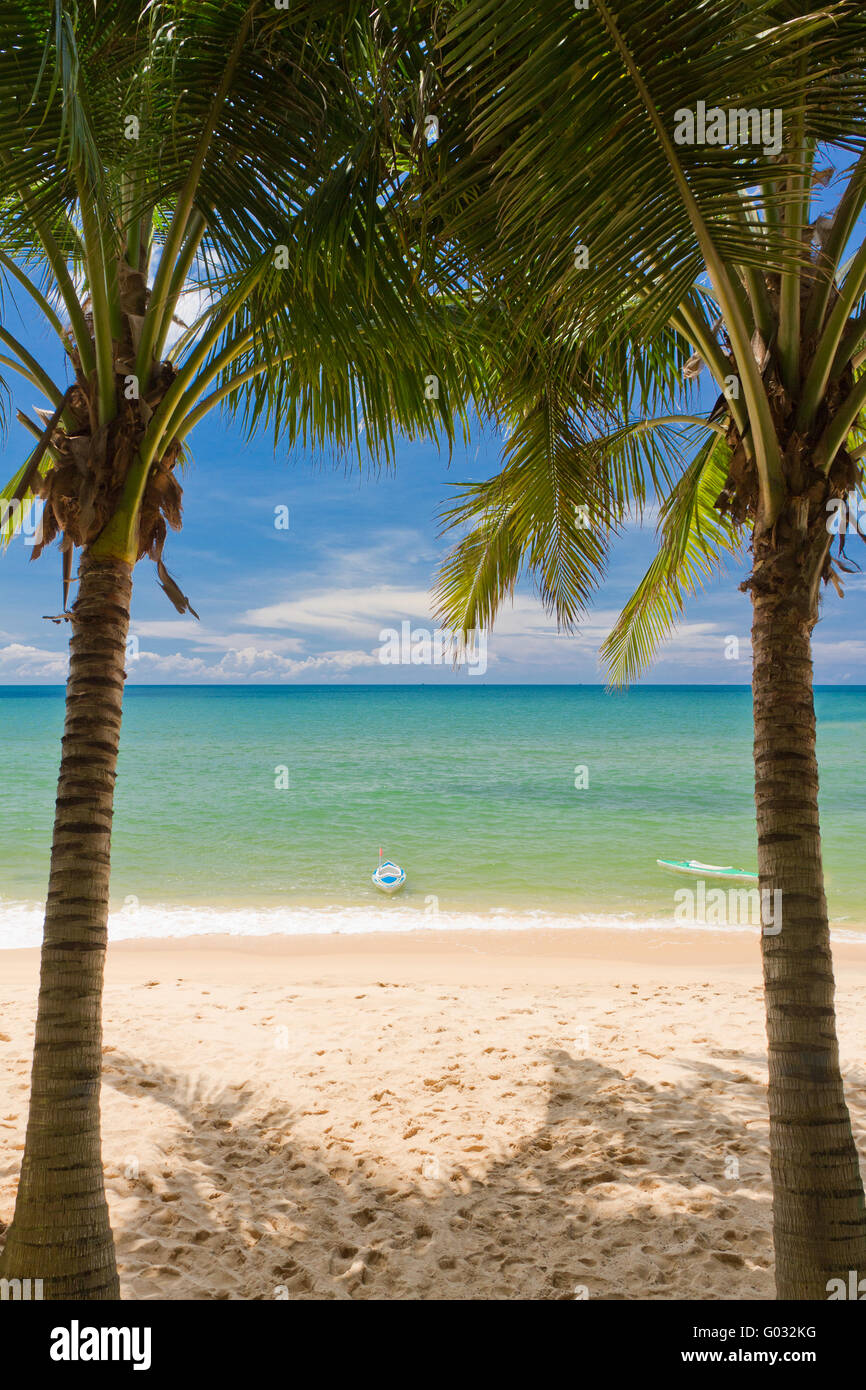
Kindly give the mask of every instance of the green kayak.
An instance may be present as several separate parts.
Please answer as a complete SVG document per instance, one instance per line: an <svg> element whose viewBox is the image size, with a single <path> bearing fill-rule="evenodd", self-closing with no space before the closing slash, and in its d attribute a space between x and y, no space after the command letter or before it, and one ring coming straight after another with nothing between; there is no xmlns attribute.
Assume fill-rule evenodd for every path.
<svg viewBox="0 0 866 1390"><path fill-rule="evenodd" d="M664 869L698 878L710 877L738 881L758 883L758 874L729 866L723 866L707 864L695 860L683 861L657 859L657 864Z"/></svg>

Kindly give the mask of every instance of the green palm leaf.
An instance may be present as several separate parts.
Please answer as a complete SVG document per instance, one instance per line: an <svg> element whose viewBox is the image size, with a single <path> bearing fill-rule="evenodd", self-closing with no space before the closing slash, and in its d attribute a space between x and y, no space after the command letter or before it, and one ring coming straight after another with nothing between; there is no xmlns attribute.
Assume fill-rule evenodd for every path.
<svg viewBox="0 0 866 1390"><path fill-rule="evenodd" d="M743 545L742 535L728 518L714 508L726 480L730 452L724 440L712 435L699 451L665 501L659 525L660 549L600 651L614 684L626 684L636 677L650 662L684 610L686 597L694 594L721 565L724 557L738 555Z"/></svg>

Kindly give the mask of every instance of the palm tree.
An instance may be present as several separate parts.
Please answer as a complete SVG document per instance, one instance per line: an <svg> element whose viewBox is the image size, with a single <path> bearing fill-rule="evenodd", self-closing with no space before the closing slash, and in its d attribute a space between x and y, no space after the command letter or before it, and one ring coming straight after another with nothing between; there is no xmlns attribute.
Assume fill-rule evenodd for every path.
<svg viewBox="0 0 866 1390"><path fill-rule="evenodd" d="M387 462L401 433L450 431L472 373L462 339L451 343L452 305L431 302L421 289L427 250L401 236L391 212L394 191L422 141L423 91L397 83L403 100L385 99L390 73L423 68L419 35L401 35L357 0L297 0L290 8L257 0L98 0L17 1L0 5L4 59L0 90L0 264L6 294L23 292L62 346L68 375L59 382L5 324L0 329L1 362L45 396L38 420L18 414L37 444L0 495L4 538L10 539L26 505L43 500L41 548L59 536L71 653L46 913L28 1126L16 1207L1 1262L4 1277L42 1278L46 1298L113 1298L119 1290L100 1154L101 996L107 933L112 812L133 570L144 556L155 561L159 581L181 613L190 606L162 560L167 527L181 527L181 469L188 434L217 405L237 414L251 430L267 419L277 439L365 451ZM75 549L79 551L76 601L67 607ZM432 372L439 394L424 389Z"/></svg>
<svg viewBox="0 0 866 1390"><path fill-rule="evenodd" d="M829 1279L866 1269L866 1206L839 1064L832 964L821 860L811 650L822 582L841 590L845 536L832 557L834 517L845 516L866 455L861 428L866 396L866 240L852 238L866 203L866 18L861 5L843 2L820 9L802 1L670 0L651 15L639 0L593 0L587 5L455 3L437 55L445 140L428 193L430 223L463 256L482 312L503 320L500 372L510 433L500 474L465 489L445 521L466 530L441 572L437 597L442 618L462 630L487 626L524 572L534 574L548 609L570 627L590 600L618 525L654 491L662 503L661 550L602 650L615 682L633 678L674 625L688 595L730 554L751 548L751 575L755 779L760 885L782 893L782 931L761 934L769 1060L769 1101L777 1292L782 1299L825 1299ZM693 383L702 369L714 384L715 405L701 410ZM820 216L817 198L836 204Z"/></svg>

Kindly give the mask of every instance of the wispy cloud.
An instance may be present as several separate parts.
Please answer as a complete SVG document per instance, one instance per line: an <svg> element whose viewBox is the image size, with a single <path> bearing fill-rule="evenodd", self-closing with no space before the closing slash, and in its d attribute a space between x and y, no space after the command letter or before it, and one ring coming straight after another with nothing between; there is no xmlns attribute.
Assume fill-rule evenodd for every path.
<svg viewBox="0 0 866 1390"><path fill-rule="evenodd" d="M405 618L432 621L430 597L428 591L385 585L377 585L366 588L337 588L325 590L299 599L290 599L247 611L240 620L248 626L278 629L301 629L314 632L333 631L376 638L381 629Z"/></svg>

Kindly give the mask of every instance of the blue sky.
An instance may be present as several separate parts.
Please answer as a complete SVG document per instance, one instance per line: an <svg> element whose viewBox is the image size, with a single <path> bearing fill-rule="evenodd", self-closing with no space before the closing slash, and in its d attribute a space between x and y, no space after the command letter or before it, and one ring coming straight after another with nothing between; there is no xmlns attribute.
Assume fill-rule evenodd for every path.
<svg viewBox="0 0 866 1390"><path fill-rule="evenodd" d="M248 443L239 427L215 415L191 435L192 459L184 479L185 526L179 535L170 534L164 559L202 619L180 618L157 584L154 564L144 559L136 570L131 629L138 647L128 665L129 681L139 683L603 683L596 651L655 552L655 522L629 528L616 547L610 570L591 613L574 636L559 635L527 583L488 636L486 672L443 665L385 665L379 660L380 632L389 628L433 629L429 594L435 571L451 542L439 536L436 516L455 484L488 476L497 468L500 443L487 432L456 448L451 462L431 443L405 443L393 474L362 473L277 449L266 433ZM20 538L0 559L0 684L62 683L68 629L43 620L60 609L60 558L55 545L31 564L29 549ZM746 684L750 678L749 601L737 588L747 570L733 569L690 602L685 619L643 680L663 684ZM845 600L827 592L815 640L815 677L819 683L866 683L866 642L862 635L866 576L848 576ZM59 354L37 325L7 300L4 315L9 328L63 380ZM3 449L3 480L19 467L33 442L14 419ZM41 402L29 384L11 377L14 405L28 411ZM289 529L275 527L275 510L289 508ZM847 548L858 561L862 547L855 536Z"/></svg>

